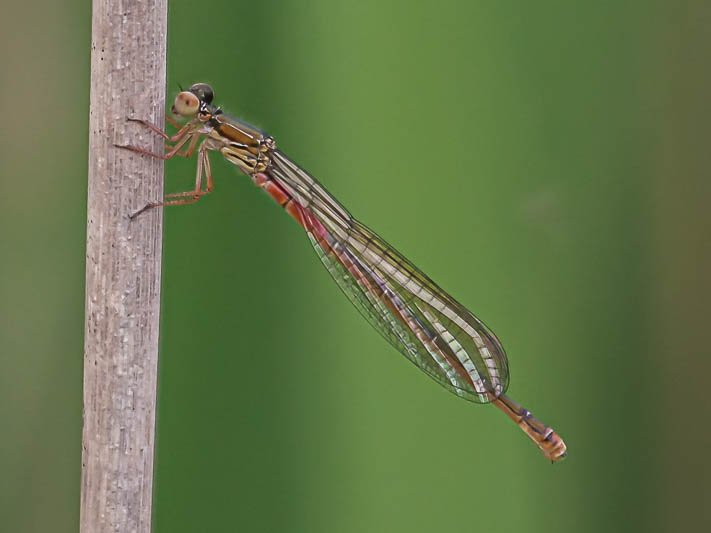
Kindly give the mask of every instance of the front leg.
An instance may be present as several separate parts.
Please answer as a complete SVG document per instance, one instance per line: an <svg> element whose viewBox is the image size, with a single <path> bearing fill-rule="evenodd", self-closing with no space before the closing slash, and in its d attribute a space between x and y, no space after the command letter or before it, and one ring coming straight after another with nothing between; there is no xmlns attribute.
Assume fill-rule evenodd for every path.
<svg viewBox="0 0 711 533"><path fill-rule="evenodd" d="M154 132L170 142L176 142L182 138L190 129L195 124L195 120L190 121L181 127L179 123L167 118L166 120L173 125L180 128L178 132L174 136L170 136L166 133L156 126L144 120L130 117L126 119L131 122L135 122L140 124Z"/></svg>

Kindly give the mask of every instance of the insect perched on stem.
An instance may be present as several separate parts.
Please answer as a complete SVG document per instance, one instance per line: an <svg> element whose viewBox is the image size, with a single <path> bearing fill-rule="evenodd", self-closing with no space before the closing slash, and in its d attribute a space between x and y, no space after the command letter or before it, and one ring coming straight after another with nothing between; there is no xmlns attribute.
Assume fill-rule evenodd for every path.
<svg viewBox="0 0 711 533"><path fill-rule="evenodd" d="M173 114L190 120L183 126L168 118L180 130L171 137L157 127L142 120L130 119L143 125L173 144L163 156L129 145L120 147L142 154L167 160L175 156L190 157L197 150L197 168L195 186L191 191L169 194L163 201L151 202L129 216L133 218L154 207L194 203L213 190L213 179L208 152L218 151L247 175L291 215L305 230L321 261L344 293L371 325L415 365L440 384L458 396L475 403L492 403L513 420L553 463L566 457L566 444L552 429L539 421L505 394L509 383L508 361L501 342L487 326L375 233L358 221L317 181L277 149L274 139L252 126L225 114L212 104L214 94L210 85L199 83L177 94L172 109Z"/></svg>

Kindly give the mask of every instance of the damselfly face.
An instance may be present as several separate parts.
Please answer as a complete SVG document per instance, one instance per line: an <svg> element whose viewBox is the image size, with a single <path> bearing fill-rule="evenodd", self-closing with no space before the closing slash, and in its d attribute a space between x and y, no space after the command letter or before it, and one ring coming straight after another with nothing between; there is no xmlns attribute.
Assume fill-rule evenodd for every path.
<svg viewBox="0 0 711 533"><path fill-rule="evenodd" d="M209 85L202 83L196 83L190 87L189 91L182 91L175 97L171 112L182 117L191 118L199 114L209 118L210 113L209 106L213 100L214 94L213 90Z"/></svg>

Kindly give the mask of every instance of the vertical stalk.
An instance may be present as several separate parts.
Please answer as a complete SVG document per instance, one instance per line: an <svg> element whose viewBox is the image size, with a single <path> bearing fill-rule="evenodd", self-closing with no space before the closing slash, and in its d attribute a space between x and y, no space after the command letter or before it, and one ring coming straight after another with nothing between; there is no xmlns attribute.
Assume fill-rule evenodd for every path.
<svg viewBox="0 0 711 533"><path fill-rule="evenodd" d="M94 0L92 26L88 193L84 375L84 400L80 527L81 533L124 532L148 533L151 527L161 275L162 211L156 208L132 223L127 214L149 201L162 198L163 162L117 149L114 144L136 143L162 154L162 141L124 119L129 115L163 125L165 87L167 0Z"/></svg>

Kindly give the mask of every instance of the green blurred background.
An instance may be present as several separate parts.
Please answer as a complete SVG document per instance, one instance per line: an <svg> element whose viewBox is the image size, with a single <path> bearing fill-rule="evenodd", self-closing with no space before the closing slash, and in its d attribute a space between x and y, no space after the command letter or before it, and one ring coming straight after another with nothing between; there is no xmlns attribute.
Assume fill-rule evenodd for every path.
<svg viewBox="0 0 711 533"><path fill-rule="evenodd" d="M697 531L711 526L708 316L710 259L711 3L706 1L544 2L396 1L196 2L172 1L169 22L169 100L178 83L211 82L224 109L272 133L283 150L315 175L336 197L490 325L506 345L512 370L511 395L566 437L570 457L561 465L550 466L519 430L497 410L460 401L420 373L377 335L348 303L320 265L301 229L234 167L213 157L217 193L197 205L166 210L155 525L157 533L220 531L354 532L511 531ZM0 144L0 253L0 530L11 532L76 532L79 508L90 8L86 1L8 3L1 22L3 140ZM194 160L166 164L166 191L186 190L194 179Z"/></svg>

